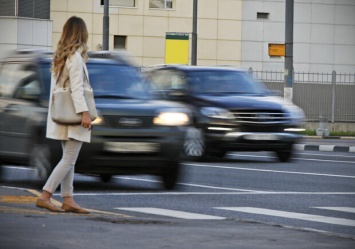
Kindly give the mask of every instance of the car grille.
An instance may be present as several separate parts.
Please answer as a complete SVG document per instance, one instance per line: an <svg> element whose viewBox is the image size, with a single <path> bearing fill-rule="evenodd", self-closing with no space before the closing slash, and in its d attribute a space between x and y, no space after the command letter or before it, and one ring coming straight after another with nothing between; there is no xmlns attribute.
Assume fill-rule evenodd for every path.
<svg viewBox="0 0 355 249"><path fill-rule="evenodd" d="M103 118L106 126L112 128L131 129L133 129L138 128L136 129L148 128L152 127L153 121L153 117L141 117L117 116L113 116L105 115Z"/></svg>
<svg viewBox="0 0 355 249"><path fill-rule="evenodd" d="M234 110L232 112L236 118L236 122L242 124L261 125L266 124L264 125L271 124L279 124L286 123L289 119L286 115L286 114L281 111L269 110Z"/></svg>

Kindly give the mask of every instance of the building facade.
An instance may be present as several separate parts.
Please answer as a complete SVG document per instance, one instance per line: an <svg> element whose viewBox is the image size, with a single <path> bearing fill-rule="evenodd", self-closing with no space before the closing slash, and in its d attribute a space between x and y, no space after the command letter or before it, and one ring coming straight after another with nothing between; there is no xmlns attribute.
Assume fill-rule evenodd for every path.
<svg viewBox="0 0 355 249"><path fill-rule="evenodd" d="M231 65L258 70L284 70L284 56L270 56L268 50L269 43L283 44L285 40L285 0L198 0L198 21L197 34L198 38L197 55L197 65ZM334 70L338 72L351 73L355 70L355 0L294 0L294 71L317 72L330 72ZM165 63L166 32L172 32L188 33L190 38L189 54L191 55L191 41L193 10L193 0L110 0L109 17L109 50L127 50L138 66L146 66ZM69 17L74 15L82 17L86 22L89 32L89 49L98 50L102 49L104 0L0 0L0 52L8 49L28 47L43 47L51 49L55 49L65 22ZM16 12L11 16L3 11L5 5L30 3L34 6L46 2L50 5L49 20L42 16L22 17Z"/></svg>
<svg viewBox="0 0 355 249"><path fill-rule="evenodd" d="M34 48L51 49L52 47L52 22L50 19L50 0L0 0L0 58L6 55L6 52L16 49Z"/></svg>

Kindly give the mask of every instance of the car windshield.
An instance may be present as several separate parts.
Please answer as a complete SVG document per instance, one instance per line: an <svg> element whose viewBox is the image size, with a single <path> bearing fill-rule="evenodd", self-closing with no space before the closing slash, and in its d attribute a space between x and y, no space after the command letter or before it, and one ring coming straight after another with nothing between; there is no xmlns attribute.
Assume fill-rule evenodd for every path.
<svg viewBox="0 0 355 249"><path fill-rule="evenodd" d="M93 89L96 98L139 98L145 99L148 97L148 93L145 88L143 81L139 74L134 67L124 65L110 64L100 64L88 63L87 66L88 67L90 83Z"/></svg>
<svg viewBox="0 0 355 249"><path fill-rule="evenodd" d="M256 81L250 76L245 72L241 71L196 71L192 72L188 72L187 79L189 83L191 92L195 94L259 94L265 94L266 90L265 86L259 82Z"/></svg>

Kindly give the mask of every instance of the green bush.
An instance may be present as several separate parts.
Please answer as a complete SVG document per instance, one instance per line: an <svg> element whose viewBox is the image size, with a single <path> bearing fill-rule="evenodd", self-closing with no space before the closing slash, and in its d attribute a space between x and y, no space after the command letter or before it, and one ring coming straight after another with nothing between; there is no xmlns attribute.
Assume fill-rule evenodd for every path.
<svg viewBox="0 0 355 249"><path fill-rule="evenodd" d="M341 132L343 131L334 132L330 131L330 136L355 136L355 132ZM300 134L310 136L316 136L316 131L314 130L306 130L302 132L300 132Z"/></svg>

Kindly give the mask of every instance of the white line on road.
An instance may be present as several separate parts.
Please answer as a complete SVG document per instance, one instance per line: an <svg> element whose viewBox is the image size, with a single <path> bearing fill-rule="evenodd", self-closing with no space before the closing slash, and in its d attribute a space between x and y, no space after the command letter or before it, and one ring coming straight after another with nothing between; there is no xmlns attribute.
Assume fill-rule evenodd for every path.
<svg viewBox="0 0 355 249"><path fill-rule="evenodd" d="M323 154L308 152L295 152L294 154L300 155L315 156L332 157L340 157L340 156L335 154L331 154L327 153L328 154ZM355 155L341 155L342 158L355 158Z"/></svg>
<svg viewBox="0 0 355 249"><path fill-rule="evenodd" d="M267 209L248 207L216 207L214 208L218 209L241 212L248 213L264 215L278 217L294 219L310 221L323 223L339 225L355 227L355 220L352 220L340 218L327 217L327 216L312 215L303 213L299 213L282 211Z"/></svg>
<svg viewBox="0 0 355 249"><path fill-rule="evenodd" d="M172 196L177 195L175 196L182 195L355 195L355 192L290 192L262 192L256 191L254 192L140 192L110 193L104 192L86 193L82 193L78 192L74 194L77 196L136 196L163 195ZM53 194L60 196L59 192L58 194Z"/></svg>
<svg viewBox="0 0 355 249"><path fill-rule="evenodd" d="M312 207L314 208L327 210L338 211L344 212L355 213L355 208L353 207Z"/></svg>
<svg viewBox="0 0 355 249"><path fill-rule="evenodd" d="M324 162L331 162L344 163L355 164L355 161L347 161L331 160L313 159L301 158L297 158L293 157L292 159L297 160L315 161ZM237 157L249 157L266 158L277 158L275 157L270 156L252 155L248 155L233 153L229 155L231 155Z"/></svg>
<svg viewBox="0 0 355 249"><path fill-rule="evenodd" d="M204 220L218 220L227 219L224 217L214 216L201 214L186 212L173 210L157 208L113 208L115 209L129 211L145 213L150 214L165 216L170 217L185 219Z"/></svg>
<svg viewBox="0 0 355 249"><path fill-rule="evenodd" d="M234 167L229 166L213 165L200 164L190 163L185 163L185 165L196 167L216 168L225 169L239 170L254 171L267 172L274 173L293 174L305 175L320 176L334 177L347 178L355 178L355 176L348 175L344 175L324 174L316 173L304 172L284 171L275 170L257 169L250 168Z"/></svg>

